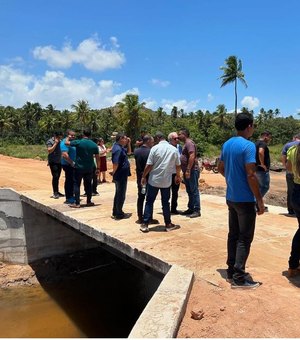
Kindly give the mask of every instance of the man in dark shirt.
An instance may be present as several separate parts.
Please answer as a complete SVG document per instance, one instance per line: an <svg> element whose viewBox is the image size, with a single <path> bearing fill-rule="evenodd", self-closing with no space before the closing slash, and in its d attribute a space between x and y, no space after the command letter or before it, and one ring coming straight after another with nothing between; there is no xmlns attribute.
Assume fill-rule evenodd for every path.
<svg viewBox="0 0 300 340"><path fill-rule="evenodd" d="M118 133L116 136L116 141L113 146L112 151L112 156L113 170L110 174L113 176L113 180L115 184L115 193L113 205L112 218L116 220L119 220L131 217L131 213L123 213L123 207L126 196L128 176L130 175L130 165L125 147L130 143L130 139L123 133Z"/></svg>
<svg viewBox="0 0 300 340"><path fill-rule="evenodd" d="M52 176L52 185L53 193L52 198L57 199L64 196L64 195L59 192L59 180L61 173L62 168L61 163L61 159L62 155L60 147L60 142L63 136L62 132L58 131L54 133L53 137L49 139L46 143L47 148L48 152L48 164L50 168Z"/></svg>
<svg viewBox="0 0 300 340"><path fill-rule="evenodd" d="M259 187L261 194L263 198L268 191L270 186L270 176L269 172L270 166L270 155L268 145L272 138L272 134L268 131L265 131L261 133L260 139L256 143L256 166L257 164L256 172L256 176L259 183ZM267 207L265 207L265 211L269 211Z"/></svg>
<svg viewBox="0 0 300 340"><path fill-rule="evenodd" d="M142 139L143 143L140 147L135 149L134 151L134 155L136 164L136 175L138 192L137 207L138 221L137 219L136 223L141 224L143 221L143 210L146 193L147 192L142 192L142 188L141 181L144 169L145 169L146 164L150 150L154 143L154 139L153 137L149 135L145 135Z"/></svg>

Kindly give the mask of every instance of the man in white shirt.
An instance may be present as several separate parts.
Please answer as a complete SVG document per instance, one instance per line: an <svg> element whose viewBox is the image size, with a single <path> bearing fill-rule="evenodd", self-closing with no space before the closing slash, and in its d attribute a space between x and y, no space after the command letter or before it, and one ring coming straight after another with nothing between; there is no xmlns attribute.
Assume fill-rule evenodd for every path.
<svg viewBox="0 0 300 340"><path fill-rule="evenodd" d="M146 166L142 177L141 184L145 185L147 182L146 176L149 174L147 189L146 203L143 216L143 222L140 228L141 232L147 232L149 231L148 227L149 221L152 217L154 203L159 190L160 190L162 203L164 220L167 232L176 229L175 225L171 223L170 204L169 205L170 193L170 189L172 181L172 175L174 167L176 167L176 182L180 184L180 169L181 171L179 155L177 149L175 148L167 142L162 132L157 132L154 138L157 143L151 150L147 160Z"/></svg>

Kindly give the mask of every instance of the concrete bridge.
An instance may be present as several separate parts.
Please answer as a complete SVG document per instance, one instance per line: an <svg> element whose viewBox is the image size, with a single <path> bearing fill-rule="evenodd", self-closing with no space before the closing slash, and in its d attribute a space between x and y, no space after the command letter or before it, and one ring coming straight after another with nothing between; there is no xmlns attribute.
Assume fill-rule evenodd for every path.
<svg viewBox="0 0 300 340"><path fill-rule="evenodd" d="M131 332L130 337L137 338L163 338L176 336L181 321L185 311L193 280L193 272L197 280L202 280L219 287L221 282L225 282L220 268L226 268L227 210L225 198L209 195L201 195L202 214L201 218L192 219L177 215L172 217L172 222L178 224L181 228L168 233L164 231L163 219L159 197L155 204L154 217L160 221L161 225L151 227L149 234L142 234L139 230L139 225L135 224L136 216L136 183L129 182L125 207L125 212L134 212L130 219L117 221L110 219L114 189L113 184L101 185L99 197L94 197L95 206L73 209L63 204L64 198L54 200L50 198L49 191L41 190L22 191L18 193L10 189L0 189L0 260L18 263L29 263L37 259L94 247L100 244L108 250L145 269L150 268L165 275L163 280L156 293L150 301ZM258 258L250 257L251 272L258 273L265 283L285 267L291 239L295 229L296 220L284 216L285 208L269 206L269 213L259 217L253 253L260 253ZM276 299L284 299L287 290L292 290L283 281L282 286L276 286ZM184 190L180 190L179 199L179 209L185 209L187 197ZM263 266L272 261L272 273ZM265 289L263 284L261 290Z"/></svg>

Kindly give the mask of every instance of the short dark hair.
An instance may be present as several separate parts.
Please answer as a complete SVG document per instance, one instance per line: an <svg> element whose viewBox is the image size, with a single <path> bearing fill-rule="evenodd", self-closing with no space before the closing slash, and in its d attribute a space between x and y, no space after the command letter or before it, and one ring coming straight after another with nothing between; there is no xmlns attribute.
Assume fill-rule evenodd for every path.
<svg viewBox="0 0 300 340"><path fill-rule="evenodd" d="M87 137L90 137L91 135L91 130L89 129L84 129L83 131L83 135Z"/></svg>
<svg viewBox="0 0 300 340"><path fill-rule="evenodd" d="M155 138L158 139L165 139L165 138L164 134L160 131L157 131L155 135Z"/></svg>
<svg viewBox="0 0 300 340"><path fill-rule="evenodd" d="M63 136L63 132L59 130L58 130L54 132L54 136L56 137L61 136Z"/></svg>
<svg viewBox="0 0 300 340"><path fill-rule="evenodd" d="M273 134L268 130L266 130L262 132L261 135L262 136L269 136Z"/></svg>
<svg viewBox="0 0 300 340"><path fill-rule="evenodd" d="M145 144L150 140L152 139L152 136L149 134L147 134L143 136L142 140L143 144Z"/></svg>
<svg viewBox="0 0 300 340"><path fill-rule="evenodd" d="M298 133L294 135L293 138L298 139L300 139L300 133Z"/></svg>
<svg viewBox="0 0 300 340"><path fill-rule="evenodd" d="M235 119L235 127L237 131L241 131L245 130L248 126L252 126L253 124L254 119L252 114L250 113L242 112L244 113L238 113Z"/></svg>
<svg viewBox="0 0 300 340"><path fill-rule="evenodd" d="M121 132L122 133L118 133L116 136L116 142L118 142L121 138L125 137L125 133Z"/></svg>
<svg viewBox="0 0 300 340"><path fill-rule="evenodd" d="M191 136L190 135L190 133L189 129L185 128L182 128L178 131L180 131L187 137Z"/></svg>

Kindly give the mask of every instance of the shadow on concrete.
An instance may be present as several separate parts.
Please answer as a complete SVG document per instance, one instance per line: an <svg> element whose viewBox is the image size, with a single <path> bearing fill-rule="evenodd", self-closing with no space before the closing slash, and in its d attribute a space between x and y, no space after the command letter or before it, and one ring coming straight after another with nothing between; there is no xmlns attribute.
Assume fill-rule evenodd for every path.
<svg viewBox="0 0 300 340"><path fill-rule="evenodd" d="M290 283L294 285L296 287L300 288L300 275L299 275L292 277L288 277L288 271L286 270L282 272L282 276L284 276L288 279Z"/></svg>
<svg viewBox="0 0 300 340"><path fill-rule="evenodd" d="M165 225L156 225L158 226L150 227L149 226L149 231L158 232L164 232L164 233L166 232L166 228ZM175 231L181 228L180 225L175 225L176 228L169 232Z"/></svg>

